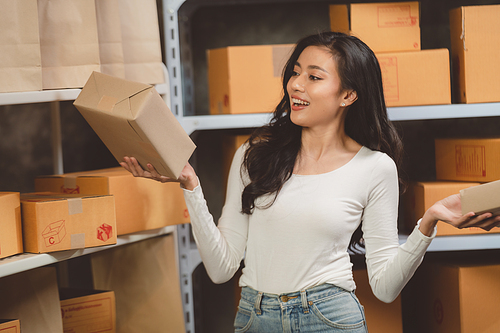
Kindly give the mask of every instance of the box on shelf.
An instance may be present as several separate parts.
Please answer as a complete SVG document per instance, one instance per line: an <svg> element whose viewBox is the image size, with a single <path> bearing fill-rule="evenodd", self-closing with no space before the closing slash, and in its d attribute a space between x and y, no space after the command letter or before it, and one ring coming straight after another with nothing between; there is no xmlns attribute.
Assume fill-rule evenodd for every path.
<svg viewBox="0 0 500 333"><path fill-rule="evenodd" d="M178 183L163 183L134 176L122 167L49 176L40 176L35 179L35 191L40 192L75 193L90 195L113 195L115 199L116 217L116 230L118 235L159 228L170 225L189 223L189 215L182 191Z"/></svg>
<svg viewBox="0 0 500 333"><path fill-rule="evenodd" d="M500 295L500 285L497 280L500 273L500 265L496 263L436 263L424 264L419 268L417 284L412 301L416 303L412 311L408 311L409 321L416 328L415 332L443 333L448 332L500 332L500 319L498 315L497 306ZM473 261L477 262L478 258Z"/></svg>
<svg viewBox="0 0 500 333"><path fill-rule="evenodd" d="M6 320L0 319L0 333L20 333L20 321L18 320Z"/></svg>
<svg viewBox="0 0 500 333"><path fill-rule="evenodd" d="M234 114L268 112L273 112L282 97L282 84L281 75L285 64L292 52L293 45L284 44L279 45L230 46L225 48L213 49L208 51L208 69L210 114Z"/></svg>
<svg viewBox="0 0 500 333"><path fill-rule="evenodd" d="M184 130L161 97L151 85L125 80L100 73L93 72L74 103L75 106L118 161L122 161L124 156L134 156L145 170L147 163L151 163L160 174L173 178L177 178L195 149L195 145Z"/></svg>
<svg viewBox="0 0 500 333"><path fill-rule="evenodd" d="M370 3L343 5L330 5L329 9L331 30L339 32L349 33L361 39L375 52L386 52L413 51L421 49L420 35L419 2L397 2L395 3Z"/></svg>
<svg viewBox="0 0 500 333"><path fill-rule="evenodd" d="M19 320L23 333L45 332L58 333L63 333L60 302L58 288L57 273L55 267L39 267L15 274L7 276L1 278L0 289L1 300L0 305L0 318L15 318Z"/></svg>
<svg viewBox="0 0 500 333"><path fill-rule="evenodd" d="M401 294L391 303L385 303L377 299L374 295L369 284L368 277L366 269L353 269L353 275L356 285L356 296L359 300L365 311L366 322L370 333L385 333L389 332L394 333L402 333L403 331L402 309Z"/></svg>
<svg viewBox="0 0 500 333"><path fill-rule="evenodd" d="M24 252L42 253L114 244L117 242L114 197L110 195L97 195L61 194L46 192L21 194L22 219L24 248Z"/></svg>
<svg viewBox="0 0 500 333"><path fill-rule="evenodd" d="M23 252L22 229L21 216L20 193L16 192L0 192L0 258L3 258Z"/></svg>
<svg viewBox="0 0 500 333"><path fill-rule="evenodd" d="M384 92L386 105L390 107L397 106L451 104L450 72L449 57L448 49L432 49L412 52L376 53L381 68Z"/></svg>
<svg viewBox="0 0 500 333"><path fill-rule="evenodd" d="M472 211L478 215L483 214L488 212L494 215L500 215L500 181L495 181L464 189L460 191L461 199L462 213L465 214ZM497 229L500 233L500 228L494 228L493 230Z"/></svg>
<svg viewBox="0 0 500 333"><path fill-rule="evenodd" d="M436 178L440 180L466 181L481 182L490 182L500 179L500 138L444 138L435 140Z"/></svg>
<svg viewBox="0 0 500 333"><path fill-rule="evenodd" d="M474 182L466 182L436 181L434 182L415 182L410 185L403 198L403 207L404 207L402 231L408 233L412 231L415 226L417 221L424 215L425 211L431 207L434 203L447 197L455 194L459 194L462 190L467 191L481 184ZM482 229L473 227L469 228L458 229L444 222L440 222L437 227L437 236L458 235L494 233L500 233L500 228L494 228L488 232ZM468 203L469 199L462 198L462 205L471 207Z"/></svg>
<svg viewBox="0 0 500 333"><path fill-rule="evenodd" d="M86 290L69 288L61 288L59 291L62 319L64 332L108 332L112 333L116 332L116 314L115 295L113 291Z"/></svg>
<svg viewBox="0 0 500 333"><path fill-rule="evenodd" d="M469 103L500 102L500 92L498 88L500 73L500 65L497 58L500 53L500 46L497 42L500 38L500 5L483 5L481 6L465 6L454 9L449 12L451 45L454 85L454 102Z"/></svg>

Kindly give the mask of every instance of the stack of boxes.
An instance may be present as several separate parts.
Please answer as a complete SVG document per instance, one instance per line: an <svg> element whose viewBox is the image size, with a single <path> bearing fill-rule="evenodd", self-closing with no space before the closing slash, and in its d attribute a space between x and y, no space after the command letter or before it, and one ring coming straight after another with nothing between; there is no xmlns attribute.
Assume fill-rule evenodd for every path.
<svg viewBox="0 0 500 333"><path fill-rule="evenodd" d="M451 104L450 73L449 54L447 49L421 50L420 33L420 19L419 2L401 2L397 3L376 3L341 5L330 5L330 19L332 31L342 32L356 36L366 43L376 54L381 68L386 105L390 107L401 106Z"/></svg>

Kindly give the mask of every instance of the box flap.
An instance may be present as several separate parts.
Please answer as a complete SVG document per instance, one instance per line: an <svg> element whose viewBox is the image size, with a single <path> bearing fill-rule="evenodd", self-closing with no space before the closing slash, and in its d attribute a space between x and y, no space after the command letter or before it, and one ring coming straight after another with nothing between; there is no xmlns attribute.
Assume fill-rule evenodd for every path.
<svg viewBox="0 0 500 333"><path fill-rule="evenodd" d="M81 92L75 101L73 105L82 107L96 109L102 112L113 112L115 116L123 116L127 118L134 118L133 110L130 105L129 99L136 96L142 92L154 88L150 85L126 80L97 72L94 71L89 78Z"/></svg>

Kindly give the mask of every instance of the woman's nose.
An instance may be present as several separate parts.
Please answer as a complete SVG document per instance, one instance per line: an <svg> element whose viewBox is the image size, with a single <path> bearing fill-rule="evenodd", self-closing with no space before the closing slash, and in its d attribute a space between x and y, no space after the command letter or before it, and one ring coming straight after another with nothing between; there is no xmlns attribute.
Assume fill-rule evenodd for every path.
<svg viewBox="0 0 500 333"><path fill-rule="evenodd" d="M303 75L298 75L293 79L292 88L295 90L299 91L303 91L304 89L304 82Z"/></svg>

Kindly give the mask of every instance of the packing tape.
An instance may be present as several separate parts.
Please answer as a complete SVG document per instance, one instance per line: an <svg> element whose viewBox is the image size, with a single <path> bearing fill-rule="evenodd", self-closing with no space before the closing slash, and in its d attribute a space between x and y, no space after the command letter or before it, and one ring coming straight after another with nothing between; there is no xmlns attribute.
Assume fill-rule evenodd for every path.
<svg viewBox="0 0 500 333"><path fill-rule="evenodd" d="M69 215L71 215L78 214L83 212L83 203L82 198L69 198L67 199L68 205L68 211Z"/></svg>
<svg viewBox="0 0 500 333"><path fill-rule="evenodd" d="M103 111L112 112L115 105L118 101L119 100L115 97L104 95L103 95L97 105L97 109L101 111Z"/></svg>
<svg viewBox="0 0 500 333"><path fill-rule="evenodd" d="M78 234L72 234L71 237L71 249L80 249L85 247L85 233L80 233Z"/></svg>
<svg viewBox="0 0 500 333"><path fill-rule="evenodd" d="M63 176L64 184L64 188L69 189L74 189L77 187L76 182L77 176L65 176L64 178Z"/></svg>

